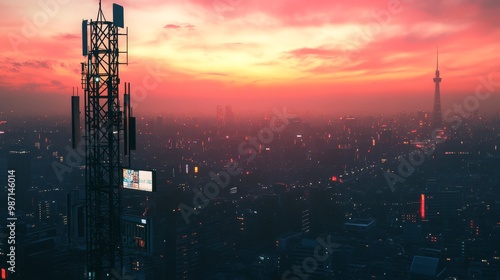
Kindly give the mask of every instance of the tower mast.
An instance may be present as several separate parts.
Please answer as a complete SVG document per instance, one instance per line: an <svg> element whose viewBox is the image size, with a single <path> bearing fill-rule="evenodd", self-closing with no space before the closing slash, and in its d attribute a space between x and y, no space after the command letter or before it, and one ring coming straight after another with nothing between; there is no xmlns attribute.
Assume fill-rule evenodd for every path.
<svg viewBox="0 0 500 280"><path fill-rule="evenodd" d="M434 103L433 110L433 118L432 125L433 129L443 129L443 124L441 108L440 91L440 83L442 80L441 76L440 78L439 63L439 55L438 50L437 48L436 59L436 69L435 76L433 80L435 84Z"/></svg>
<svg viewBox="0 0 500 280"><path fill-rule="evenodd" d="M85 148L86 159L85 180L85 199L87 260L86 279L112 279L122 274L123 262L123 249L121 237L121 178L122 166L120 143L124 129L124 108L120 105L119 94L119 65L124 63L119 62L119 54L129 51L119 51L118 43L120 36L129 36L118 32L124 27L123 16L123 7L113 3L113 21L106 20L99 0L99 9L95 21L83 20L82 25L82 53L86 60L82 64L82 86L84 90Z"/></svg>

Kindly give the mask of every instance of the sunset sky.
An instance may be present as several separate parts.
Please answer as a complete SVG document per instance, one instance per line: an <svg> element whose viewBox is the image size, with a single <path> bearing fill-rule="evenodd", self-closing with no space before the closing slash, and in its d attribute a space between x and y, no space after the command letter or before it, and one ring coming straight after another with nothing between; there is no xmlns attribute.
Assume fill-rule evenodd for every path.
<svg viewBox="0 0 500 280"><path fill-rule="evenodd" d="M339 114L377 113L403 111L431 110L434 90L433 78L436 65L436 48L439 44L443 112L472 94L481 83L478 76L500 82L500 0L442 0L438 1L416 0L312 0L151 0L145 1L117 0L125 9L125 25L129 27L129 65L120 67L122 81L132 82L136 112L150 113L215 112L215 105L232 105L234 111L257 111L286 106L294 110ZM96 19L98 0L24 0L20 1L2 1L0 23L0 110L47 114L69 112L72 87L80 86L81 38L81 19ZM500 84L490 98L480 104L482 113L500 109ZM103 1L103 10L108 20L112 19L111 1Z"/></svg>

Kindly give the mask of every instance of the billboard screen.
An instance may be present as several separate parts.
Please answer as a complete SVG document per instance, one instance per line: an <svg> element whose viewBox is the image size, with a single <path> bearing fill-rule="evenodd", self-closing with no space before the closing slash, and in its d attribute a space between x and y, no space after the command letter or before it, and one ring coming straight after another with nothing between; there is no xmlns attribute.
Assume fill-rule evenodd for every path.
<svg viewBox="0 0 500 280"><path fill-rule="evenodd" d="M141 170L129 169L123 168L123 188L151 192L155 191L156 188L155 183L155 172L153 171Z"/></svg>

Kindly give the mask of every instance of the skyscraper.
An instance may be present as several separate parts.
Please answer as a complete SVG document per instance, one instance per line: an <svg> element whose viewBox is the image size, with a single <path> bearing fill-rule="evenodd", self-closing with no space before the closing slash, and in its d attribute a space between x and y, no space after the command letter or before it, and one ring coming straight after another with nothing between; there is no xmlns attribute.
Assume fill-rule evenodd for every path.
<svg viewBox="0 0 500 280"><path fill-rule="evenodd" d="M220 127L224 125L224 110L223 106L219 105L217 105L216 118L217 126Z"/></svg>
<svg viewBox="0 0 500 280"><path fill-rule="evenodd" d="M14 150L8 152L7 159L7 168L10 170L15 170L16 180L16 191L26 191L31 188L32 180L32 170L31 155L29 151L21 150Z"/></svg>
<svg viewBox="0 0 500 280"><path fill-rule="evenodd" d="M433 111L432 128L435 129L442 129L443 127L442 115L441 111L440 90L440 83L442 80L442 78L440 78L439 66L438 61L438 52L437 50L437 54L435 78L433 80L435 84L434 105Z"/></svg>
<svg viewBox="0 0 500 280"><path fill-rule="evenodd" d="M226 105L225 114L225 120L226 124L232 124L234 115L232 110L232 106L228 105Z"/></svg>
<svg viewBox="0 0 500 280"><path fill-rule="evenodd" d="M8 152L7 159L7 166L8 170L15 170L16 182L16 210L20 210L26 213L32 213L34 209L33 200L34 196L30 192L32 185L32 162L31 155L29 151L21 150L14 150Z"/></svg>

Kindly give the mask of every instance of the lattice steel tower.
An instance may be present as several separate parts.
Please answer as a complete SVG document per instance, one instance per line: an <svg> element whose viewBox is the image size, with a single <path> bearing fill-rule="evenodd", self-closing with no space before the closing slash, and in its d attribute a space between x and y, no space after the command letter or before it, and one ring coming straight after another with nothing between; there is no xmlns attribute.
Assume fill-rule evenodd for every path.
<svg viewBox="0 0 500 280"><path fill-rule="evenodd" d="M121 180L122 160L120 152L120 142L123 132L126 131L127 115L130 109L127 103L121 109L119 97L119 65L129 63L119 61L119 54L127 54L127 51L119 51L119 37L128 37L127 33L119 33L120 28L124 28L123 7L113 3L113 21L107 21L101 9L101 4L99 0L99 8L96 20L82 21L83 55L87 59L82 64L82 87L85 93L84 100L86 168L86 230L87 252L87 279L107 279L120 278L123 266L123 251L120 234L121 204ZM129 96L125 93L124 101L128 100ZM127 146L123 150L126 155Z"/></svg>

